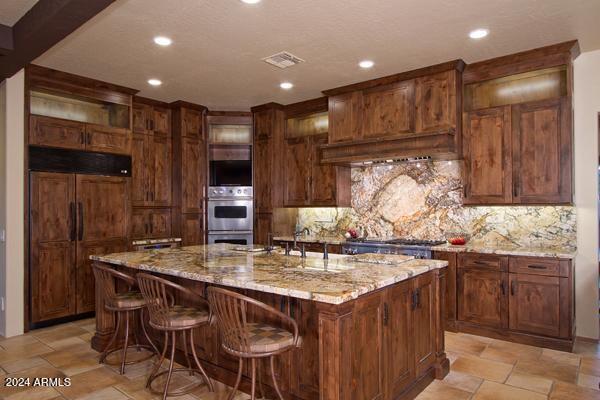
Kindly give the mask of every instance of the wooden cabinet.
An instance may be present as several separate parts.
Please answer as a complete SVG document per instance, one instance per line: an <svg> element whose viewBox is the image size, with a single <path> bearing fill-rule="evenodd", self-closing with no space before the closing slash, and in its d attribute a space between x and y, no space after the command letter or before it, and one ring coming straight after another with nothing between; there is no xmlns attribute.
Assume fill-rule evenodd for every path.
<svg viewBox="0 0 600 400"><path fill-rule="evenodd" d="M30 212L31 224L30 260L31 324L95 310L94 281L89 255L102 254L127 250L129 214L129 186L126 178L39 172L31 172Z"/></svg>
<svg viewBox="0 0 600 400"><path fill-rule="evenodd" d="M83 123L59 118L31 115L30 121L29 144L34 145L57 147L90 151L130 155L131 149L131 131L127 129L123 128Z"/></svg>
<svg viewBox="0 0 600 400"><path fill-rule="evenodd" d="M513 106L512 119L513 144L514 194L514 202L524 204L544 203L549 204L570 202L572 197L572 141L569 103L566 98L527 103Z"/></svg>
<svg viewBox="0 0 600 400"><path fill-rule="evenodd" d="M165 238L171 236L171 209L159 209L137 208L132 211L131 231L132 239L157 238Z"/></svg>
<svg viewBox="0 0 600 400"><path fill-rule="evenodd" d="M285 173L284 182L284 206L288 207L301 206L350 206L350 169L346 167L339 167L321 164L321 151L319 146L326 144L328 138L324 135L316 135L285 139L285 147L284 169Z"/></svg>
<svg viewBox="0 0 600 400"><path fill-rule="evenodd" d="M181 172L181 209L182 213L195 213L202 212L203 208L202 204L205 194L205 173L207 166L205 155L205 143L197 139L185 137L181 139L181 163L182 167Z"/></svg>
<svg viewBox="0 0 600 400"><path fill-rule="evenodd" d="M457 309L457 290L456 286L457 282L457 253L451 252L435 251L433 255L434 259L444 260L448 262L448 266L446 272L445 307L445 329L451 331L456 331Z"/></svg>
<svg viewBox="0 0 600 400"><path fill-rule="evenodd" d="M380 86L363 91L362 97L363 101L362 138L382 138L405 133L411 133L415 131L415 118L414 105L415 85L413 80L388 85Z"/></svg>
<svg viewBox="0 0 600 400"><path fill-rule="evenodd" d="M456 98L457 93L456 86L456 75L454 71L446 71L439 73L420 77L415 79L415 132L420 133L433 132L450 129L456 126L457 105Z"/></svg>
<svg viewBox="0 0 600 400"><path fill-rule="evenodd" d="M458 281L457 286L458 308L458 320L492 327L503 328L508 328L508 277L507 270L508 258L504 256L487 255L471 253L463 253L458 255Z"/></svg>
<svg viewBox="0 0 600 400"><path fill-rule="evenodd" d="M256 213L255 216L254 228L253 233L254 239L254 243L267 245L269 241L269 234L273 232L273 213Z"/></svg>
<svg viewBox="0 0 600 400"><path fill-rule="evenodd" d="M361 138L362 97L362 93L358 92L351 92L329 97L329 140L332 143L347 142Z"/></svg>
<svg viewBox="0 0 600 400"><path fill-rule="evenodd" d="M197 139L205 139L203 133L203 111L198 110L189 108L181 108L181 129L180 136Z"/></svg>
<svg viewBox="0 0 600 400"><path fill-rule="evenodd" d="M267 137L265 138L255 138L253 149L254 155L254 163L253 167L254 175L253 187L254 191L254 205L256 212L268 212L272 211L272 192L274 189L271 180L273 166L271 162L271 140Z"/></svg>
<svg viewBox="0 0 600 400"><path fill-rule="evenodd" d="M463 253L458 256L457 292L458 304L458 330L536 345L564 350L569 350L573 344L574 308L574 296L571 261L552 258L513 256L501 256L472 253Z"/></svg>
<svg viewBox="0 0 600 400"><path fill-rule="evenodd" d="M79 122L49 117L31 115L30 119L29 144L34 145L40 145L56 147L60 147L83 150L85 147L85 124Z"/></svg>
<svg viewBox="0 0 600 400"><path fill-rule="evenodd" d="M181 230L182 246L189 246L196 245L205 244L205 238L204 215L200 213L198 214L181 214Z"/></svg>
<svg viewBox="0 0 600 400"><path fill-rule="evenodd" d="M484 203L504 204L512 202L512 167L511 126L510 107L504 106L484 110L472 111L465 115L463 135L464 173L464 204L480 204Z"/></svg>
<svg viewBox="0 0 600 400"><path fill-rule="evenodd" d="M319 314L314 302L307 300L294 298L290 298L290 316L295 319L298 325L299 334L302 338L302 345L301 350L294 350L292 354L291 364L290 383L291 393L300 398L305 399L319 399Z"/></svg>

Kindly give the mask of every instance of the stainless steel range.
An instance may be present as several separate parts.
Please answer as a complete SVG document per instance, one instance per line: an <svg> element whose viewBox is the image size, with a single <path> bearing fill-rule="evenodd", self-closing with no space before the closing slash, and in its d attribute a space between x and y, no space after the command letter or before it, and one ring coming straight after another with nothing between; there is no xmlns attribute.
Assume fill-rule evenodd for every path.
<svg viewBox="0 0 600 400"><path fill-rule="evenodd" d="M342 250L344 254L361 254L365 253L392 254L411 255L419 259L432 259L432 247L446 242L442 240L421 240L394 238L390 239L365 238L367 239L348 239L342 246Z"/></svg>

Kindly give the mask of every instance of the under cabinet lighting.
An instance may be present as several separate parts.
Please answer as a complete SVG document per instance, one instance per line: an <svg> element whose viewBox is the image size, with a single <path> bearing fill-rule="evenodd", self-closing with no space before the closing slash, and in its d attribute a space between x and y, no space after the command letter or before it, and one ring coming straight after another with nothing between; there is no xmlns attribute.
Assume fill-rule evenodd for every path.
<svg viewBox="0 0 600 400"><path fill-rule="evenodd" d="M489 34L489 30L487 29L480 28L474 30L469 33L469 37L473 39L480 39L485 37Z"/></svg>
<svg viewBox="0 0 600 400"><path fill-rule="evenodd" d="M163 36L158 36L154 38L154 42L159 45L162 46L168 46L172 44L172 40L170 38Z"/></svg>
<svg viewBox="0 0 600 400"><path fill-rule="evenodd" d="M147 81L149 85L155 86L160 86L162 83L163 82L157 79L150 79Z"/></svg>

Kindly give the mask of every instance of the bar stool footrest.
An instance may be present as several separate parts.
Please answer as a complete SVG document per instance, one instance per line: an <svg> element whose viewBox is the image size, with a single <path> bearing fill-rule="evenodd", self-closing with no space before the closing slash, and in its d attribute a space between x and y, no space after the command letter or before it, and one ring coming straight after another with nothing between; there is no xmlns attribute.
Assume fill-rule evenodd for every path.
<svg viewBox="0 0 600 400"><path fill-rule="evenodd" d="M184 386L167 392L167 396L179 396L187 394L193 391L199 387L203 385L209 386L205 380L202 374L198 369L190 368L174 368L172 371L173 374L178 373L185 372L194 374L198 374L202 379L202 381L196 382L190 382L190 384ZM165 392L163 387L162 390L157 390L152 387L152 383L159 377L168 373L168 370L165 370L151 377L146 387L147 387L152 394L157 394L161 395Z"/></svg>
<svg viewBox="0 0 600 400"><path fill-rule="evenodd" d="M147 350L151 352L148 356L138 359L127 361L126 360L125 365L130 365L139 363L148 360L153 357L158 355L154 351L154 349L149 345L129 345L127 349L133 348L139 351L143 349ZM120 358L116 361L107 361L110 355L116 352L121 352L122 354L123 348L119 347L111 350L106 353L103 358L100 358L99 363L114 366L121 365L122 359Z"/></svg>

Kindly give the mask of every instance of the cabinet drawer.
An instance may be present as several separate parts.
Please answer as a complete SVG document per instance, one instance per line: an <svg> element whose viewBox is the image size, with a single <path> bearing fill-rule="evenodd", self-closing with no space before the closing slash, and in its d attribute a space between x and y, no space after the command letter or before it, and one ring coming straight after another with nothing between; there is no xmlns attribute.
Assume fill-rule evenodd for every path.
<svg viewBox="0 0 600 400"><path fill-rule="evenodd" d="M569 277L569 261L549 258L531 257L511 257L509 263L509 269L511 273L522 273L535 275L556 276Z"/></svg>
<svg viewBox="0 0 600 400"><path fill-rule="evenodd" d="M132 134L130 130L121 128L89 124L86 127L86 150L92 151L131 155L131 146Z"/></svg>
<svg viewBox="0 0 600 400"><path fill-rule="evenodd" d="M85 125L79 122L60 119L50 117L36 116L31 115L30 120L29 144L76 149L84 149L85 145Z"/></svg>
<svg viewBox="0 0 600 400"><path fill-rule="evenodd" d="M462 253L458 255L458 268L477 268L498 271L507 271L508 267L508 256L500 256L492 254L470 253Z"/></svg>

